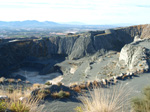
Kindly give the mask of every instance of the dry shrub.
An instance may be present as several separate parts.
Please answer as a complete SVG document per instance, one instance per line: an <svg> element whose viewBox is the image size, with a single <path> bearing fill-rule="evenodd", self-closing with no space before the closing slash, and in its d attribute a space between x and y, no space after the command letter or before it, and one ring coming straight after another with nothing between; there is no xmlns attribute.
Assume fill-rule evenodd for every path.
<svg viewBox="0 0 150 112"><path fill-rule="evenodd" d="M22 80L21 79L17 79L17 82L21 82Z"/></svg>
<svg viewBox="0 0 150 112"><path fill-rule="evenodd" d="M150 112L150 86L146 87L145 87L143 91L143 96L135 98L134 97L131 101L133 112Z"/></svg>
<svg viewBox="0 0 150 112"><path fill-rule="evenodd" d="M22 101L18 100L10 100L10 102L8 102L7 107L7 108L13 112L44 112L42 111L44 107L44 105L40 105L39 107L39 103L40 99L35 99L30 97L30 98L27 99Z"/></svg>
<svg viewBox="0 0 150 112"><path fill-rule="evenodd" d="M88 89L92 84L91 81L88 81L86 85Z"/></svg>
<svg viewBox="0 0 150 112"><path fill-rule="evenodd" d="M42 99L49 95L50 95L50 90L48 89L42 89L38 91L37 96L38 98Z"/></svg>
<svg viewBox="0 0 150 112"><path fill-rule="evenodd" d="M2 102L0 102L0 111L1 109L5 110L7 109L11 111L12 112L43 112L44 105L38 105L40 104L40 100L42 99L38 98L31 97L31 91L26 90L21 88L21 89L16 88L18 89L16 89L14 88L13 92L9 92L6 88L6 90L0 89L0 94L2 95L6 95L9 99L10 100L5 100ZM21 97L23 97L26 99L22 100L18 99ZM1 106L2 104L2 107L6 107L5 108L1 108Z"/></svg>
<svg viewBox="0 0 150 112"><path fill-rule="evenodd" d="M15 81L15 79L9 78L11 79L7 79L9 83L14 83Z"/></svg>
<svg viewBox="0 0 150 112"><path fill-rule="evenodd" d="M58 82L57 84L58 86L62 86L63 85L62 82Z"/></svg>
<svg viewBox="0 0 150 112"><path fill-rule="evenodd" d="M82 105L81 106L76 108L76 112L115 112L122 111L126 108L128 108L128 99L129 101L128 97L130 93L130 90L128 89L124 86L118 86L120 87L116 86L118 87L114 87L110 89L98 88L94 88L93 91L89 91L90 97L86 96L86 95L81 97L80 99L82 103Z"/></svg>
<svg viewBox="0 0 150 112"><path fill-rule="evenodd" d="M49 85L48 86L53 84L50 82L46 82L45 85Z"/></svg>
<svg viewBox="0 0 150 112"><path fill-rule="evenodd" d="M78 86L82 89L86 89L87 88L86 84L81 84Z"/></svg>
<svg viewBox="0 0 150 112"><path fill-rule="evenodd" d="M31 82L29 81L25 81L26 84L29 84Z"/></svg>
<svg viewBox="0 0 150 112"><path fill-rule="evenodd" d="M8 88L2 89L0 89L0 95L4 95L9 96L7 97L13 100L19 100L20 97L26 97L26 98L30 97L31 93L30 95L31 91L23 89L24 88L18 88L20 87L16 88L12 86L10 85L9 84Z"/></svg>
<svg viewBox="0 0 150 112"><path fill-rule="evenodd" d="M61 90L62 91L52 93L51 96L54 98L66 98L70 96L70 92Z"/></svg>
<svg viewBox="0 0 150 112"><path fill-rule="evenodd" d="M71 89L79 93L81 92L81 88L78 86L75 87Z"/></svg>
<svg viewBox="0 0 150 112"><path fill-rule="evenodd" d="M6 78L2 77L0 79L0 83L4 83L5 79Z"/></svg>
<svg viewBox="0 0 150 112"><path fill-rule="evenodd" d="M93 86L98 87L99 86L98 82L94 80L93 85Z"/></svg>
<svg viewBox="0 0 150 112"><path fill-rule="evenodd" d="M32 87L36 89L39 88L40 88L41 84L37 83L34 83Z"/></svg>

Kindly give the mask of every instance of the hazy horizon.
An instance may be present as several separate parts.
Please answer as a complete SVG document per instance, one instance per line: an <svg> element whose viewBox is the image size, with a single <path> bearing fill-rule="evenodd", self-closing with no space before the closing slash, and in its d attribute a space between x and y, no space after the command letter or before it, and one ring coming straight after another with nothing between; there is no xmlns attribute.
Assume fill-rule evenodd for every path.
<svg viewBox="0 0 150 112"><path fill-rule="evenodd" d="M59 23L74 22L79 22L85 24L92 24L94 25L105 24L146 24L150 23L150 18L149 14L150 8L150 1L146 0L141 1L141 0L111 0L82 0L83 1L75 0L54 0L56 1L48 0L35 0L37 1L31 0L11 0L11 2L8 0L0 0L0 13L1 13L0 17L0 21L17 21L32 20L36 20L41 22L46 21L51 21Z"/></svg>

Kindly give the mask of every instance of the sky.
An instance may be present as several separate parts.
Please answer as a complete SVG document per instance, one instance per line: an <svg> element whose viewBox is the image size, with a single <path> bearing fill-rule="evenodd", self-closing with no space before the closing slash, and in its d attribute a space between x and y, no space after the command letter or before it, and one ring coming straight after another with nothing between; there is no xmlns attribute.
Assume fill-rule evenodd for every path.
<svg viewBox="0 0 150 112"><path fill-rule="evenodd" d="M64 22L73 22L71 21L81 22L87 24L117 24L124 24L128 23L133 24L146 24L150 23L150 0L0 0L0 21L13 21L34 20L43 21Z"/></svg>

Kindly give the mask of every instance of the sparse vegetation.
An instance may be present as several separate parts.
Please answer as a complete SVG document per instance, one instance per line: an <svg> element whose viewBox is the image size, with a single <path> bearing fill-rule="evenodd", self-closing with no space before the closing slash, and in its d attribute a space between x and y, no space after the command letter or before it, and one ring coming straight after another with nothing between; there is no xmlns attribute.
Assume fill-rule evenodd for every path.
<svg viewBox="0 0 150 112"><path fill-rule="evenodd" d="M62 86L62 82L58 82L57 84L58 86Z"/></svg>
<svg viewBox="0 0 150 112"><path fill-rule="evenodd" d="M81 96L83 97L79 100L81 100L82 104L81 106L75 108L76 112L115 112L122 111L127 107L128 103L128 96L130 92L131 91L127 90L128 89L124 87L126 86L119 86L121 87L117 87L112 89L106 89L108 90L98 88L94 88L94 90L92 91L90 91L90 97L86 96Z"/></svg>
<svg viewBox="0 0 150 112"><path fill-rule="evenodd" d="M22 104L24 103L20 101L18 101L10 103L10 110L14 112L29 112L30 108L26 105Z"/></svg>
<svg viewBox="0 0 150 112"><path fill-rule="evenodd" d="M49 85L48 86L53 84L49 82L46 82L45 85Z"/></svg>
<svg viewBox="0 0 150 112"><path fill-rule="evenodd" d="M5 112L5 111L7 108L6 102L4 101L0 101L0 112Z"/></svg>
<svg viewBox="0 0 150 112"><path fill-rule="evenodd" d="M6 95L8 98L4 100L1 100L0 103L0 112L6 112L4 111L9 110L11 112L44 112L42 111L44 107L43 105L39 105L39 103L41 99L39 98L31 97L31 91L26 90L22 88L20 89L21 88L17 89L19 88L16 89L11 86L12 87L10 88L14 90L10 92L11 91L7 91L10 89L6 89L2 90L1 88L0 93L2 95ZM25 99L23 100L19 99L22 98L21 97Z"/></svg>
<svg viewBox="0 0 150 112"><path fill-rule="evenodd" d="M27 84L31 83L29 81L25 81L26 85Z"/></svg>
<svg viewBox="0 0 150 112"><path fill-rule="evenodd" d="M65 91L61 90L62 91L52 93L51 96L54 98L66 98L70 96L70 92Z"/></svg>
<svg viewBox="0 0 150 112"><path fill-rule="evenodd" d="M144 88L143 92L143 96L135 98L134 98L131 100L132 106L134 112L150 112L150 86L149 86L145 88Z"/></svg>
<svg viewBox="0 0 150 112"><path fill-rule="evenodd" d="M38 88L40 88L41 85L38 83L34 83L32 87L35 89Z"/></svg>
<svg viewBox="0 0 150 112"><path fill-rule="evenodd" d="M83 112L83 111L82 107L78 106L77 107L73 109L77 112Z"/></svg>
<svg viewBox="0 0 150 112"><path fill-rule="evenodd" d="M21 79L17 79L17 82L21 82L22 80Z"/></svg>
<svg viewBox="0 0 150 112"><path fill-rule="evenodd" d="M86 89L86 85L85 84L81 84L78 86L82 89Z"/></svg>
<svg viewBox="0 0 150 112"><path fill-rule="evenodd" d="M81 88L78 86L75 87L71 89L79 93L81 92Z"/></svg>
<svg viewBox="0 0 150 112"><path fill-rule="evenodd" d="M11 78L9 79L8 80L9 83L14 83L15 81L16 80Z"/></svg>
<svg viewBox="0 0 150 112"><path fill-rule="evenodd" d="M42 99L49 95L50 95L50 90L48 89L43 89L39 90L37 95L38 97L38 98Z"/></svg>
<svg viewBox="0 0 150 112"><path fill-rule="evenodd" d="M2 77L0 79L0 83L4 83L5 79L6 78Z"/></svg>

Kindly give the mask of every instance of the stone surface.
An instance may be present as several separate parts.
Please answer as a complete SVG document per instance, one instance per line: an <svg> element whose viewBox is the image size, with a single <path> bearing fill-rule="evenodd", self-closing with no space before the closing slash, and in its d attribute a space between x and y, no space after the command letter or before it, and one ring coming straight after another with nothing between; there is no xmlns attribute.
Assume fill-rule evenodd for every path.
<svg viewBox="0 0 150 112"><path fill-rule="evenodd" d="M44 64L40 64L35 62L33 63L26 63L26 65L32 66L36 66L41 70L41 74L45 74L50 73L54 71L57 71L50 65L55 66L55 64L61 62L66 59L79 59L84 57L93 55L98 52L109 51L111 50L116 51L120 51L122 47L126 44L131 43L134 39L135 36L138 35L142 38L149 38L149 36L147 35L143 35L149 32L149 25L141 25L137 26L134 26L122 28L112 29L107 30L103 31L91 31L77 35L72 35L64 37L56 37L50 38L44 39L46 38L36 39L31 39L23 40L19 39L15 40L10 40L0 43L0 74L11 74L7 72L9 71L10 72L17 69L21 67L23 62L31 62L33 58L34 59L40 59L45 58L49 59L56 60L54 63ZM59 59L60 57L64 59L60 60Z"/></svg>
<svg viewBox="0 0 150 112"><path fill-rule="evenodd" d="M136 69L134 70L145 69L149 69L149 60L148 58L150 54L150 39L145 39L147 40L143 40L135 42L134 42L130 44L125 45L122 49L120 53L119 61L120 59L120 61L124 61L124 64L128 66L127 67L130 69L128 70L132 70Z"/></svg>

